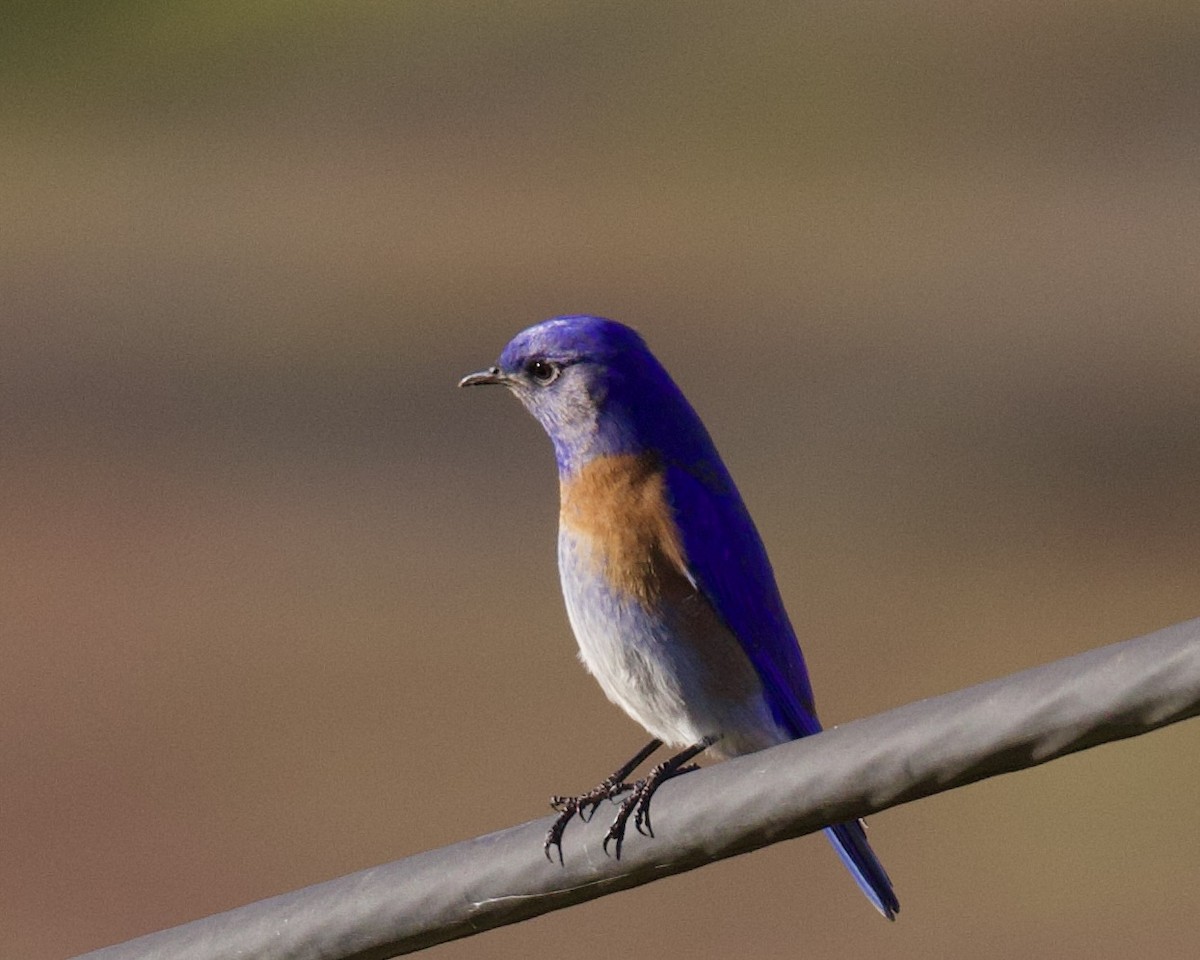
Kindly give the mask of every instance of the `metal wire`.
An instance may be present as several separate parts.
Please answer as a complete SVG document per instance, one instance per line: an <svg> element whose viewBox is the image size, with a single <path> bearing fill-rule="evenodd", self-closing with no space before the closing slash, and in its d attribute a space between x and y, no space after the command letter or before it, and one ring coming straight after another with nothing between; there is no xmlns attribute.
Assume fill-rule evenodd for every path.
<svg viewBox="0 0 1200 960"><path fill-rule="evenodd" d="M908 705L798 741L713 766L665 784L654 801L654 839L631 835L619 862L603 854L600 842L609 821L602 809L588 825L570 824L564 839L565 866L548 863L541 848L549 817L320 884L83 955L89 960L233 960L381 960L585 901L994 775L1026 768L1105 742L1138 735L1200 713L1200 623L1199 619L974 687Z"/></svg>

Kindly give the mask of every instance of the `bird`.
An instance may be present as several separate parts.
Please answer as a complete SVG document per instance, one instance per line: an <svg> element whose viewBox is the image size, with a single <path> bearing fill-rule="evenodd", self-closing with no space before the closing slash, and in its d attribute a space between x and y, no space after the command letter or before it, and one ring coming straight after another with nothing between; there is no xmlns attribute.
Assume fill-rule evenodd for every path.
<svg viewBox="0 0 1200 960"><path fill-rule="evenodd" d="M697 755L725 759L821 732L809 676L760 535L702 420L637 331L617 321L590 315L568 315L545 320L518 333L504 348L495 366L463 377L458 386L499 385L508 388L542 426L552 442L559 477L560 507L557 553L562 591L581 661L608 697L654 738L629 761L585 795L551 798L559 815L545 838L546 856L556 849L561 864L563 832L572 815L587 820L603 801L625 795L603 843L619 857L630 817L640 833L651 834L650 799L663 781L694 769ZM900 909L892 883L869 844L861 820L827 827L829 839L869 901L890 921ZM626 778L664 744L679 751L631 785Z"/></svg>

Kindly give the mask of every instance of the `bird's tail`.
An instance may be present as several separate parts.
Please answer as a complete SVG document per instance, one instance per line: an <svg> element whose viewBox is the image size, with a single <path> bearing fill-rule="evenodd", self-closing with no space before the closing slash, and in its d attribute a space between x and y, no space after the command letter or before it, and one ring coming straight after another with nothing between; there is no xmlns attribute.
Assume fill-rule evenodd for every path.
<svg viewBox="0 0 1200 960"><path fill-rule="evenodd" d="M887 919L894 920L899 910L899 903L887 873L869 845L862 821L854 821L828 827L825 831L838 854L864 893Z"/></svg>

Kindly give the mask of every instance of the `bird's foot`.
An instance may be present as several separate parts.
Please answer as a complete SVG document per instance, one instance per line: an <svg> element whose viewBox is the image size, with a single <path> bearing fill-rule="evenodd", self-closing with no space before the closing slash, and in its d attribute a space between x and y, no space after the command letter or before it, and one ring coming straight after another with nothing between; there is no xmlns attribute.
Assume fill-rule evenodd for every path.
<svg viewBox="0 0 1200 960"><path fill-rule="evenodd" d="M634 818L635 829L644 836L652 837L654 835L650 819L650 800L653 793L662 782L669 778L692 772L699 769L698 764L691 763L677 768L665 774L652 786L648 787L647 791L636 806Z"/></svg>
<svg viewBox="0 0 1200 960"><path fill-rule="evenodd" d="M550 803L552 808L561 812L577 813L583 822L588 822L602 802L632 789L632 784L611 776L584 794L576 796L551 796Z"/></svg>
<svg viewBox="0 0 1200 960"><path fill-rule="evenodd" d="M671 768L669 760L654 767L647 776L634 784L630 793L621 803L617 813L603 840L603 849L608 854L610 842L613 846L613 855L616 859L620 858L628 821L633 817L636 830L644 835L652 835L649 816L650 802L655 792L661 784L672 777L695 769L695 765L678 768Z"/></svg>
<svg viewBox="0 0 1200 960"><path fill-rule="evenodd" d="M550 805L560 813L547 832L544 841L544 852L548 860L553 861L552 851L557 849L559 861L563 864L562 838L568 823L572 817L577 815L581 821L588 822L602 802L633 789L630 784L621 779L609 777L595 787L583 794L576 796L551 796Z"/></svg>
<svg viewBox="0 0 1200 960"><path fill-rule="evenodd" d="M694 771L698 766L689 761L717 741L717 737L713 736L705 739L654 767L645 778L635 783L628 797L623 800L613 821L603 840L603 850L608 853L609 843L613 844L613 856L619 860L629 818L634 816L635 830L647 836L654 836L650 819L650 804L654 794L663 782L676 776Z"/></svg>
<svg viewBox="0 0 1200 960"><path fill-rule="evenodd" d="M550 805L560 813L547 833L544 842L544 852L548 860L553 861L552 850L557 848L560 866L563 862L562 839L566 827L571 817L577 814L583 822L589 821L601 802L633 789L626 781L634 770L661 746L661 741L654 739L644 746L640 751L593 789L584 794L575 797L553 796Z"/></svg>

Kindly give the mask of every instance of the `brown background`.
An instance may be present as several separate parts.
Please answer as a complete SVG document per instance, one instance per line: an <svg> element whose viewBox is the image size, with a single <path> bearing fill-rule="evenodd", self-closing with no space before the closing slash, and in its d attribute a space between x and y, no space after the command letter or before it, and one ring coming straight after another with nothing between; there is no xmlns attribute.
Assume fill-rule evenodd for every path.
<svg viewBox="0 0 1200 960"><path fill-rule="evenodd" d="M706 419L760 524L809 658L826 722L837 723L1200 615L1198 381L1200 373L1200 13L1194 3L571 3L177 3L11 4L3 37L0 419L3 669L0 673L0 952L29 960L60 957L544 814L547 794L590 785L642 741L575 663L554 568L555 481L548 442L509 397L455 392L459 375L489 363L515 330L555 312L598 311L638 325ZM905 908L894 927L874 916L821 838L809 838L434 951L433 957L790 957L1194 957L1200 868L1200 724L1193 723L881 814L871 826Z"/></svg>

